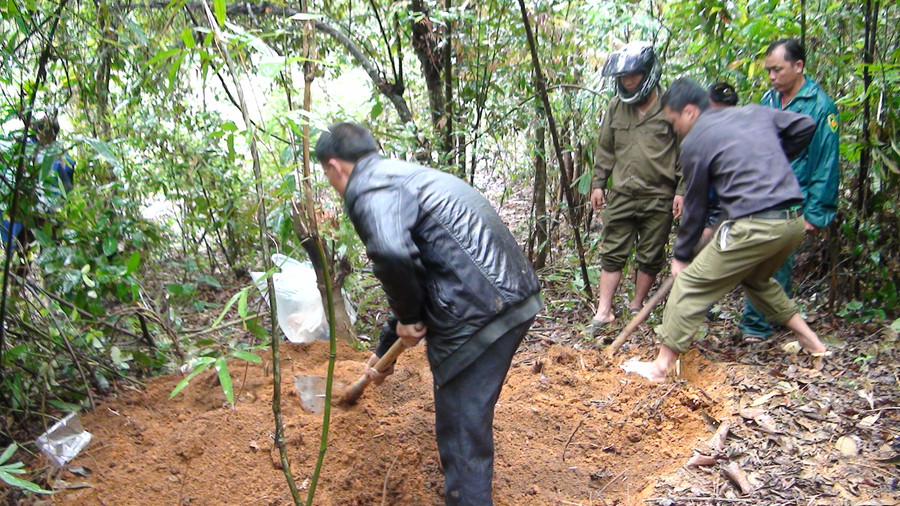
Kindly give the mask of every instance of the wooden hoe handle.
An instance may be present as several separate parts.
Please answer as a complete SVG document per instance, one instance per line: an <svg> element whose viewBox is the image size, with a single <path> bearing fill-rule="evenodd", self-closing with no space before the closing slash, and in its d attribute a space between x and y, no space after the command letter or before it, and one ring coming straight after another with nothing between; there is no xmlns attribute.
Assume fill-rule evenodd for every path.
<svg viewBox="0 0 900 506"><path fill-rule="evenodd" d="M351 406L355 404L372 380L368 375L364 374L358 380L348 387L337 403L342 406ZM398 338L385 354L376 362L373 368L380 373L384 373L393 363L401 353L407 349L402 340Z"/></svg>
<svg viewBox="0 0 900 506"><path fill-rule="evenodd" d="M608 357L612 357L621 347L629 336L633 333L636 328L646 320L649 315L668 293L672 286L674 281L674 276L669 276L643 307L617 336L611 345L605 350Z"/></svg>

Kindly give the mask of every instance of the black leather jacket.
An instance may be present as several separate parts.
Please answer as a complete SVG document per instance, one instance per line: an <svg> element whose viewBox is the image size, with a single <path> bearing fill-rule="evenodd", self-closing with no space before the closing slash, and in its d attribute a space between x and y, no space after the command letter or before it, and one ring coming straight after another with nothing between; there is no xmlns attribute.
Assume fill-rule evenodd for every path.
<svg viewBox="0 0 900 506"><path fill-rule="evenodd" d="M518 244L486 199L476 190L450 174L411 163L385 159L374 153L359 160L350 175L344 197L345 210L366 247L375 275L380 281L396 316L404 325L422 321L427 325L428 356L436 385L440 386L478 357L489 345L509 330L533 318L542 306L537 277Z"/></svg>

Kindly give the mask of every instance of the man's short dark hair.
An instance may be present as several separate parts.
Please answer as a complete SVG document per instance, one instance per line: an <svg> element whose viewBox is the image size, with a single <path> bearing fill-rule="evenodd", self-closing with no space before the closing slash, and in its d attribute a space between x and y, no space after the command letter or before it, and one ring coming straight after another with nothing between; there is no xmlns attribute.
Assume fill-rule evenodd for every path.
<svg viewBox="0 0 900 506"><path fill-rule="evenodd" d="M315 156L320 163L335 158L348 162L355 163L363 157L378 150L377 143L369 130L361 125L348 122L341 122L330 126L328 130L321 133L315 147Z"/></svg>
<svg viewBox="0 0 900 506"><path fill-rule="evenodd" d="M37 135L48 135L55 139L58 135L60 128L58 121L55 116L45 115L35 120L32 124L32 128Z"/></svg>
<svg viewBox="0 0 900 506"><path fill-rule="evenodd" d="M784 46L784 54L785 60L793 64L801 60L806 64L806 52L804 47L799 40L792 38L782 38L771 43L768 47L766 54L768 56L779 47Z"/></svg>
<svg viewBox="0 0 900 506"><path fill-rule="evenodd" d="M680 78L675 80L661 98L661 107L668 107L672 112L681 113L687 105L695 105L702 111L709 107L709 101L706 91L690 78Z"/></svg>
<svg viewBox="0 0 900 506"><path fill-rule="evenodd" d="M727 82L721 81L711 85L708 90L708 96L711 101L729 106L736 106L738 102L738 96L733 86Z"/></svg>

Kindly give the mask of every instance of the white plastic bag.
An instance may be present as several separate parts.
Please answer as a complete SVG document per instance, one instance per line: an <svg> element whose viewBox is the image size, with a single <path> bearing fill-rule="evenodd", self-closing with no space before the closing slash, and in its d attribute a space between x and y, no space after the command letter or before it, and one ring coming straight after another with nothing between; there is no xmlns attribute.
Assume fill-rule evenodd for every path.
<svg viewBox="0 0 900 506"><path fill-rule="evenodd" d="M63 466L75 457L92 439L92 434L84 430L79 418L75 412L70 412L67 416L56 423L46 432L36 439L36 444L47 457L58 466Z"/></svg>
<svg viewBox="0 0 900 506"><path fill-rule="evenodd" d="M310 262L301 262L282 254L272 254L273 263L282 270L273 274L278 324L290 342L301 343L310 342L317 339L328 339L328 324L317 283L315 271ZM267 297L266 281L262 279L264 272L250 272L251 277L265 297ZM355 320L355 314L350 313L351 321ZM348 312L351 306L347 302Z"/></svg>

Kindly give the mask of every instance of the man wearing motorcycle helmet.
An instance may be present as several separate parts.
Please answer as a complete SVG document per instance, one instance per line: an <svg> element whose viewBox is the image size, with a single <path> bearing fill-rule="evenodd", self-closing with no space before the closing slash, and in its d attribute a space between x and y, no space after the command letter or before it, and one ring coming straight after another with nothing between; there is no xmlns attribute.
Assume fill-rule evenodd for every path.
<svg viewBox="0 0 900 506"><path fill-rule="evenodd" d="M683 189L680 172L676 134L662 113L658 99L663 91L659 85L661 68L652 45L646 42L631 42L610 55L602 71L602 76L615 78L617 96L612 98L602 123L595 153L591 199L593 210L602 212L601 278L598 308L588 328L589 335L596 335L600 329L615 320L612 300L622 276L622 271L633 247L638 268L634 295L628 307L633 315L641 309L657 275L666 265L665 248L673 219L680 215L683 201Z"/></svg>

